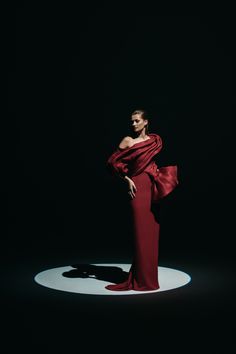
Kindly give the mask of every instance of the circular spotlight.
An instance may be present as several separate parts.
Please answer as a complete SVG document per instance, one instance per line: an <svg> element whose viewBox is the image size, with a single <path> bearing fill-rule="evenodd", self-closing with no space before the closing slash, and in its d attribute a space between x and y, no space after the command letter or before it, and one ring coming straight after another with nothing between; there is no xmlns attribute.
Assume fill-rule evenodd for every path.
<svg viewBox="0 0 236 354"><path fill-rule="evenodd" d="M40 285L57 290L82 294L101 295L128 295L145 294L166 291L184 286L191 281L191 277L187 274L181 271L175 269L163 267L158 267L158 275L160 288L156 290L146 291L138 291L134 290L122 291L112 291L105 288L106 285L113 283L118 283L125 280L131 266L130 264L79 264L75 265L54 268L43 271L37 274L34 279Z"/></svg>

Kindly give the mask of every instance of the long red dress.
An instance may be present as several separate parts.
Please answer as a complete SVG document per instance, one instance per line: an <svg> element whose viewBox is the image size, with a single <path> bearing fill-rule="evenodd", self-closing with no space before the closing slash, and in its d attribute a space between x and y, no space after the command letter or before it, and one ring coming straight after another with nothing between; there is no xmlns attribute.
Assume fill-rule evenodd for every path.
<svg viewBox="0 0 236 354"><path fill-rule="evenodd" d="M118 284L109 284L104 288L117 291L132 290L145 291L159 289L158 274L158 250L160 225L158 219L153 211L152 206L159 202L162 198L169 194L178 184L177 171L177 166L167 166L158 168L154 160L155 155L158 154L162 147L162 140L159 135L150 132L149 139L135 144L131 147L123 148L118 147L110 157L107 162L107 166L112 174L121 177L126 175L132 179L136 186L137 190L133 199L130 196L130 203L133 229L134 253L133 260L128 275L127 280Z"/></svg>

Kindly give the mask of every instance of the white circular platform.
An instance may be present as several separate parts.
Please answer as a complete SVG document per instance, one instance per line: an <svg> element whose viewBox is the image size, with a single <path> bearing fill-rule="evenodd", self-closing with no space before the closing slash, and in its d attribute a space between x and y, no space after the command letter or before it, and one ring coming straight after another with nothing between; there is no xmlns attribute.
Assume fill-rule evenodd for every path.
<svg viewBox="0 0 236 354"><path fill-rule="evenodd" d="M112 291L105 288L105 286L112 283L116 283L124 281L124 277L129 271L131 264L79 264L75 266L67 266L54 268L43 271L37 274L34 279L38 284L52 289L82 294L103 295L130 295L143 294L166 291L169 290L184 286L191 281L191 277L187 274L181 271L174 269L162 267L158 267L158 275L160 288L156 290L146 291L138 291L134 290L122 291Z"/></svg>

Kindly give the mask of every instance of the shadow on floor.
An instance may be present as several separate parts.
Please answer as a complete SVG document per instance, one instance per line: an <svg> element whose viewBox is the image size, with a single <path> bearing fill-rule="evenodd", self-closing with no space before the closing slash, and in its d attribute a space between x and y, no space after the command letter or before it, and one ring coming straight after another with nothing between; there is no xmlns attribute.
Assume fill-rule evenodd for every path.
<svg viewBox="0 0 236 354"><path fill-rule="evenodd" d="M69 278L89 278L89 277L114 283L119 283L124 281L127 280L128 276L128 272L123 271L122 268L113 266L100 266L88 264L77 264L75 265L71 265L71 267L76 268L69 271L62 273L63 276Z"/></svg>

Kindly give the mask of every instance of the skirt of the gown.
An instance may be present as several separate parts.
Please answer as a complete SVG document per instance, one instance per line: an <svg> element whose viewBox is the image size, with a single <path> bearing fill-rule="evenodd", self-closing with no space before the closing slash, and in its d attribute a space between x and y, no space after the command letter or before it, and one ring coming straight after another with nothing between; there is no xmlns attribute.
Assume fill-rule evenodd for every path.
<svg viewBox="0 0 236 354"><path fill-rule="evenodd" d="M119 291L130 290L145 291L159 289L158 274L158 256L159 236L160 226L158 221L151 208L151 189L152 183L150 177L145 171L140 174L132 177L132 179L137 187L137 191L133 199L130 197L131 214L133 226L133 236L134 254L132 264L128 273L127 281L117 284L110 284L105 287L106 289Z"/></svg>

